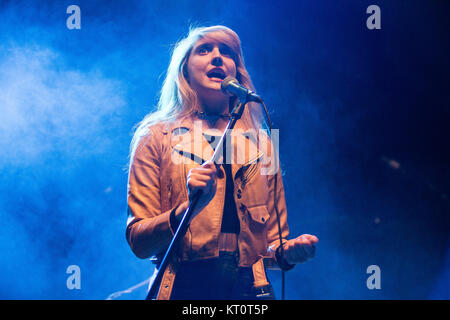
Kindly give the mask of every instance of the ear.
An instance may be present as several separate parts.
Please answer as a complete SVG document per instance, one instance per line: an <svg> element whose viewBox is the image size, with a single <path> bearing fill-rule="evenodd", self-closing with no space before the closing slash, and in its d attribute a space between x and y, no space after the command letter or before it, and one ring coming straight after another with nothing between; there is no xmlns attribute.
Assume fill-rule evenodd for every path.
<svg viewBox="0 0 450 320"><path fill-rule="evenodd" d="M189 84L189 75L187 69L187 65L185 62L182 66L182 72L184 77Z"/></svg>

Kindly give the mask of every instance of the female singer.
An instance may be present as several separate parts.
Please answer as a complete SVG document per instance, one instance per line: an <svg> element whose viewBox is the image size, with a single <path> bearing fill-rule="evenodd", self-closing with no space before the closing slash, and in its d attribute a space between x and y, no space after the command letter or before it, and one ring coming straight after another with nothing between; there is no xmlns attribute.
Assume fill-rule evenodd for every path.
<svg viewBox="0 0 450 320"><path fill-rule="evenodd" d="M221 82L228 76L236 78L241 85L253 90L251 79L245 67L239 37L235 32L224 26L195 28L175 47L161 92L157 110L147 115L139 124L131 144L128 186L128 221L125 235L133 252L142 259L151 257L156 264L160 262L194 194L201 189L203 193L190 221L189 228L177 248L176 256L165 270L156 299L274 299L273 290L266 276L265 268L276 266L286 271L314 256L317 237L306 234L290 240L284 192L281 174L278 168L271 174L266 174L263 168L273 147L262 151L257 141L262 137L246 133L262 132L266 127L260 105L252 102L247 104L232 133L225 138L223 161L214 163L210 161L214 149L230 118L230 113L237 103L237 98L221 92Z"/></svg>

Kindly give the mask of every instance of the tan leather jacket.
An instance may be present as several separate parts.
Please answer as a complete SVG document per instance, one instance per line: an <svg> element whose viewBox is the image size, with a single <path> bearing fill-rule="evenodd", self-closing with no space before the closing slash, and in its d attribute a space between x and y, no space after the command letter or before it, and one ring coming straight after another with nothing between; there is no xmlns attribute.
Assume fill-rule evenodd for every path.
<svg viewBox="0 0 450 320"><path fill-rule="evenodd" d="M141 139L131 163L128 184L128 209L129 214L126 231L126 239L136 256L143 259L151 257L161 258L168 246L175 232L170 223L170 212L188 199L186 180L189 170L210 159L213 153L213 149L206 139L202 136L194 116L189 116L170 123L159 123L150 127L148 135ZM247 135L242 120L238 120L233 132L238 133L233 143L237 158L231 165L235 189L234 195L240 223L240 233L238 239L240 266L252 266L256 285L266 284L263 261L272 268L276 263L274 252L280 246L274 198L274 175L261 174L263 168L271 166L274 173L274 164L264 160L270 152L264 152L251 135ZM171 263L164 273L157 299L169 299L177 268L177 261L204 259L219 256L218 239L220 234L225 194L225 172L221 165L222 174L218 174L216 194L209 203L191 222L177 253L177 259ZM284 192L280 170L277 169L278 180L276 204L279 210L283 242L287 239L289 233Z"/></svg>

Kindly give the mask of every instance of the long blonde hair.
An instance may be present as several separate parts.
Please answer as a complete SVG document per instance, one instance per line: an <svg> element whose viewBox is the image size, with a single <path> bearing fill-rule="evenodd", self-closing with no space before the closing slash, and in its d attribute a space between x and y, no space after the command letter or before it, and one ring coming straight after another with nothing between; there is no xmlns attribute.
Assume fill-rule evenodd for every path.
<svg viewBox="0 0 450 320"><path fill-rule="evenodd" d="M251 90L255 90L249 75L245 67L241 46L240 38L234 31L227 27L219 25L214 26L191 28L187 36L176 44L173 50L171 59L161 91L159 100L156 110L146 115L142 121L138 123L130 147L130 160L132 161L136 149L141 138L145 137L148 133L148 128L152 125L163 121L170 122L193 113L198 107L199 103L197 93L190 87L187 77L187 63L192 49L196 42L214 32L215 39L218 38L232 49L236 66L236 79L244 86ZM264 120L261 108L258 104L248 102L241 119L246 122L247 126L258 129L264 126ZM236 99L230 97L230 103L234 103Z"/></svg>

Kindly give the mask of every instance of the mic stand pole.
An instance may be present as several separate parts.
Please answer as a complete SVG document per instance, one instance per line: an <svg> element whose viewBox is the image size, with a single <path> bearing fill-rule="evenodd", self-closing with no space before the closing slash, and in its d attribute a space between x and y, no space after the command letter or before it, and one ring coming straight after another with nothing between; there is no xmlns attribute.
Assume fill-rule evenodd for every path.
<svg viewBox="0 0 450 320"><path fill-rule="evenodd" d="M175 251L175 248L178 243L184 236L188 229L190 220L197 204L202 194L202 190L198 190L194 195L191 200L188 207L185 212L181 221L161 262L153 282L147 295L146 300L151 300L155 295L156 291L159 287L165 270ZM221 137L212 157L211 161L215 164L219 157L219 156L223 154L223 146L227 132L230 132L234 127L237 120L241 118L245 105L247 102L247 96L245 100L240 102L232 111L231 117L224 132Z"/></svg>

